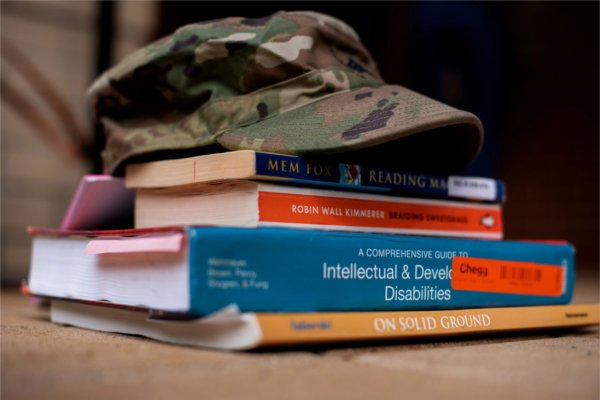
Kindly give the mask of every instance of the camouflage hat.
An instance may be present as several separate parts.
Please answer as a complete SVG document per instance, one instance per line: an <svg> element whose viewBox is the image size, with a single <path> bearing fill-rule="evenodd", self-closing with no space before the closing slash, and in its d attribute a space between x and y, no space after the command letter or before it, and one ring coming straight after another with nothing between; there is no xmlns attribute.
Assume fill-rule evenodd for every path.
<svg viewBox="0 0 600 400"><path fill-rule="evenodd" d="M476 156L482 144L483 132L481 122L473 114L455 109L402 87L384 83L373 59L351 27L330 16L313 12L278 12L268 17L256 19L235 17L184 26L171 35L135 52L100 76L89 90L88 97L95 114L104 126L107 140L103 156L106 172L113 173L125 163L149 155L159 158L167 151L193 150L198 153L224 150L251 149L310 157L336 154L364 162L370 157L388 166L402 166L409 160L410 167L438 166L437 170L456 170L464 167Z"/></svg>

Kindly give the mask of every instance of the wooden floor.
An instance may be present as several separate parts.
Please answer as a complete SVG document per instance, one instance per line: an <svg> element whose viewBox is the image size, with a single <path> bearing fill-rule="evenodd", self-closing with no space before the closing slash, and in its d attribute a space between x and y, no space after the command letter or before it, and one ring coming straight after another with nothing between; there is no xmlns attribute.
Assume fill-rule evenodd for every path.
<svg viewBox="0 0 600 400"><path fill-rule="evenodd" d="M1 333L2 379L2 399L172 399L176 398L215 399L243 398L256 399L423 399L439 398L452 399L478 398L495 399L599 399L599 335L597 327L581 331L559 331L471 338L403 342L390 344L300 349L270 352L230 353L169 345L141 338L58 326L49 322L47 310L34 306L16 291L4 289L2 293L2 329ZM598 283L596 278L578 280L574 303L598 303Z"/></svg>

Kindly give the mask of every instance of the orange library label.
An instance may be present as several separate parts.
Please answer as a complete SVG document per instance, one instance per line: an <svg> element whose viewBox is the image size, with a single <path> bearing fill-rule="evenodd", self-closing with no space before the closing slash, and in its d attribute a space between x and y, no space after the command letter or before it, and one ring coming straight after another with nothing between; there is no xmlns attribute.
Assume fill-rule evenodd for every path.
<svg viewBox="0 0 600 400"><path fill-rule="evenodd" d="M446 205L437 203L417 202L389 201L309 195L261 191L259 195L260 220L266 222L275 222L356 227L372 227L396 229L425 230L464 232L464 231L502 234L502 215L499 207L471 207L467 205Z"/></svg>
<svg viewBox="0 0 600 400"><path fill-rule="evenodd" d="M517 294L548 296L559 296L563 293L564 281L564 269L559 265L542 264L530 262L510 261L464 257L454 257L452 261L452 272L451 287L455 290Z"/></svg>

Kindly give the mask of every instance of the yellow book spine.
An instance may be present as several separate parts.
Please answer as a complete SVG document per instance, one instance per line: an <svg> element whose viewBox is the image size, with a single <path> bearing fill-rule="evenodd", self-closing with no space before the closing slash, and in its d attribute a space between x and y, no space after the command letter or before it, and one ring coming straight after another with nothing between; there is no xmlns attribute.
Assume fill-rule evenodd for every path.
<svg viewBox="0 0 600 400"><path fill-rule="evenodd" d="M430 311L384 312L316 313L254 314L262 330L261 346L275 346L273 345L369 340L388 340L393 339L461 335L473 333L489 333L518 330L528 330L546 328L562 328L595 325L599 324L599 304L583 305L517 307Z"/></svg>

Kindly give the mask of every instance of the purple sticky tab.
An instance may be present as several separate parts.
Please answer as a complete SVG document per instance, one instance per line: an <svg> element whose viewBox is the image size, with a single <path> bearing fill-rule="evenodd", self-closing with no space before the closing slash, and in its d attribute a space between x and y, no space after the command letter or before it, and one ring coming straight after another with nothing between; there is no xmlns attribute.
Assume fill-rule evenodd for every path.
<svg viewBox="0 0 600 400"><path fill-rule="evenodd" d="M122 229L133 227L134 197L135 190L125 188L124 179L106 175L85 175L81 179L77 189L73 196L68 209L63 218L60 229L81 230Z"/></svg>

